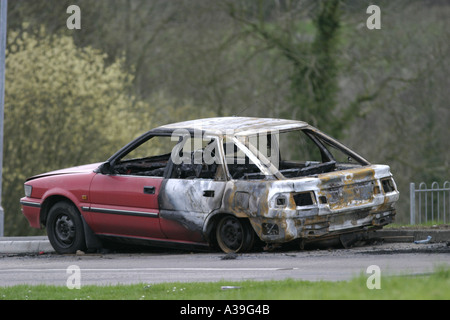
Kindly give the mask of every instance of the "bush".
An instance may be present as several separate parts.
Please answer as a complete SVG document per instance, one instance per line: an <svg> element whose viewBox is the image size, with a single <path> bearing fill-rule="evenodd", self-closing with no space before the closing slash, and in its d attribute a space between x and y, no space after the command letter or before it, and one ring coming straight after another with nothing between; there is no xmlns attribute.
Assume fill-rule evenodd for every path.
<svg viewBox="0 0 450 320"><path fill-rule="evenodd" d="M23 194L23 183L27 177L39 173L85 163L104 161L121 146L139 133L145 121L147 126L151 124L137 116L134 111L148 109L144 103L135 100L129 93L133 78L122 67L123 61L120 59L107 66L104 62L106 55L89 47L77 48L70 37L31 36L25 32L21 34L10 31L8 49L6 57L6 72L4 140L3 203L5 211L5 234L12 235L29 234L30 228L20 213L19 199Z"/></svg>

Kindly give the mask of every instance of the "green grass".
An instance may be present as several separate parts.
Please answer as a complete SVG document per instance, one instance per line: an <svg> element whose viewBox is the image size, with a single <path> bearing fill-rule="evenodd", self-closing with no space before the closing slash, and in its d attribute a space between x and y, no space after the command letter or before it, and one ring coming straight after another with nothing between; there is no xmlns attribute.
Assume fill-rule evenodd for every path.
<svg viewBox="0 0 450 320"><path fill-rule="evenodd" d="M450 268L440 267L430 274L418 276L399 276L381 277L381 289L367 289L366 282L369 275L362 275L349 281L302 281L289 279L281 281L257 281L198 283L175 283L120 285L104 286L82 285L80 289L69 289L65 286L29 285L21 285L9 287L0 287L0 300L277 300L326 299L361 299L365 300L398 299L412 300L421 299L446 300L450 299ZM221 286L239 286L239 289L222 290Z"/></svg>

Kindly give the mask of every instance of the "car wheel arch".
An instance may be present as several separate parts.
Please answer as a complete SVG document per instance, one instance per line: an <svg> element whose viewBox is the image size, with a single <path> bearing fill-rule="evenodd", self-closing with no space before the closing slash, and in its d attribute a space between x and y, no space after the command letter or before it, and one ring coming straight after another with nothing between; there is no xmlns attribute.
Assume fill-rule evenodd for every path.
<svg viewBox="0 0 450 320"><path fill-rule="evenodd" d="M50 210L56 203L61 202L65 202L70 203L70 204L75 206L74 202L68 198L64 196L60 195L53 195L48 197L46 197L41 206L40 221L42 225L46 226L48 214Z"/></svg>
<svg viewBox="0 0 450 320"><path fill-rule="evenodd" d="M237 215L232 213L219 211L220 212L214 212L210 214L205 222L204 227L204 234L207 241L209 245L216 249L220 249L217 239L216 235L216 231L219 223L222 219L228 216L231 216L243 221L247 222L252 232L254 232L254 237L258 237L256 232L251 222L249 217L241 217Z"/></svg>
<svg viewBox="0 0 450 320"><path fill-rule="evenodd" d="M87 250L91 250L102 249L103 245L99 238L95 234L92 230L79 209L74 202L70 199L64 196L60 195L52 195L45 199L41 207L41 213L40 220L42 225L46 226L47 218L50 211L53 206L59 203L64 202L72 206L80 217L83 227L85 242Z"/></svg>
<svg viewBox="0 0 450 320"><path fill-rule="evenodd" d="M81 215L77 207L72 202L63 200L57 202L50 207L49 208L46 228L49 241L57 253L64 254L69 253L75 253L79 250L85 251L87 249L84 223Z"/></svg>

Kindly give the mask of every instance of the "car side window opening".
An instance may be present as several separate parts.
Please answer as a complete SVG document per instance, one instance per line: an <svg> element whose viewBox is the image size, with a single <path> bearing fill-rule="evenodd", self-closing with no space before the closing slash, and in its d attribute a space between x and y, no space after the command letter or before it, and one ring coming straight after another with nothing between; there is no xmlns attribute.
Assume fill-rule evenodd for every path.
<svg viewBox="0 0 450 320"><path fill-rule="evenodd" d="M315 175L332 171L359 166L363 164L361 161L357 160L344 148L334 144L323 136L309 130L297 130L281 133L280 136L280 172L286 177L291 177Z"/></svg>
<svg viewBox="0 0 450 320"><path fill-rule="evenodd" d="M154 136L140 145L121 158L119 162L114 165L114 172L117 174L130 175L151 176L164 177L165 171L168 166L172 150L178 142L171 139L171 136Z"/></svg>
<svg viewBox="0 0 450 320"><path fill-rule="evenodd" d="M172 153L172 161L173 165L170 177L177 179L211 179L221 181L225 180L225 173L219 155L217 138L183 136L180 143L175 148Z"/></svg>
<svg viewBox="0 0 450 320"><path fill-rule="evenodd" d="M332 143L332 142L310 130L290 130L292 131L279 132L259 133L254 135L238 137L237 139L257 158L258 163L253 162L243 150L230 139L226 140L224 147L226 157L226 161L230 175L234 179L264 179L273 178L273 176L289 178L316 175L322 173L329 172L345 168L349 168L365 164L354 158L352 154ZM270 171L272 175L266 172Z"/></svg>
<svg viewBox="0 0 450 320"><path fill-rule="evenodd" d="M114 166L114 170L115 174L166 177L180 179L204 179L225 180L225 173L217 152L217 142L215 138L202 138L186 136L173 136L165 135L163 136L154 136L126 154Z"/></svg>
<svg viewBox="0 0 450 320"><path fill-rule="evenodd" d="M227 136L224 143L225 161L227 165L229 174L232 179L245 179L249 180L268 179L274 179L274 174L277 170L272 164L276 162L270 157L272 150L267 153L267 148L266 140L259 140L258 136L245 136L233 137ZM264 147L261 147L260 143L264 143Z"/></svg>
<svg viewBox="0 0 450 320"><path fill-rule="evenodd" d="M224 145L226 163L228 168L228 171L232 179L238 179L259 178L264 178L263 174L252 160L230 139L228 139Z"/></svg>

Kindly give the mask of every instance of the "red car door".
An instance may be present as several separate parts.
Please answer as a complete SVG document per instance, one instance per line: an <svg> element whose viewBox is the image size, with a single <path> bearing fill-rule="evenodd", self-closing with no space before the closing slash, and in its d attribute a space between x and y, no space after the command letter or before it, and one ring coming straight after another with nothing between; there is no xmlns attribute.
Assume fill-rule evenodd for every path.
<svg viewBox="0 0 450 320"><path fill-rule="evenodd" d="M93 224L91 227L95 233L109 235L125 236L147 238L165 238L160 228L158 201L158 196L163 178L126 175L112 175L99 173L93 179L90 190L90 206L87 210L91 213Z"/></svg>

